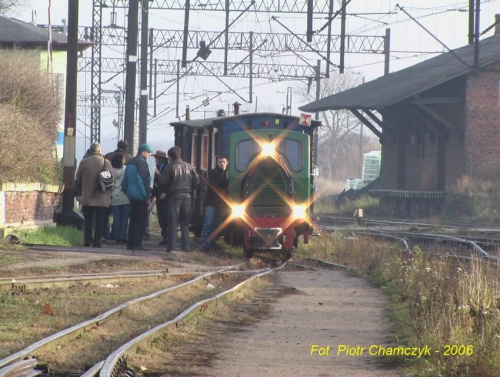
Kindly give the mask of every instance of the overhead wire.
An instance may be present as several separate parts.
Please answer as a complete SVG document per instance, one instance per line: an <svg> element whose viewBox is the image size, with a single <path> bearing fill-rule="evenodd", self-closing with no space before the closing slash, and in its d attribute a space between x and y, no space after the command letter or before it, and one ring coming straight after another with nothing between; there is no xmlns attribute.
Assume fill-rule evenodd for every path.
<svg viewBox="0 0 500 377"><path fill-rule="evenodd" d="M408 19L404 20L396 20L393 15L387 14L389 15L383 15L373 20L368 19L369 23L362 27L353 30L353 32L367 32L380 29L382 23L386 23L390 26L409 21ZM418 19L428 17L439 15L444 13L457 11L457 9L446 9L451 5L439 5L431 8L415 7L409 7L406 9L416 9L420 12L431 9L433 12L417 16ZM254 55L254 60L257 61L271 62L272 64L276 63L278 57L285 57L290 55L284 52L278 52L274 53L270 53L259 57L259 53ZM262 18L261 16L254 7L252 13L255 17L255 22L260 30L263 31ZM195 87L201 90L203 86L200 79L194 79L193 88ZM180 22L176 22L176 20L169 17L162 17L156 14L153 16L171 21L172 23L183 24ZM171 48L163 52L164 53L178 55L178 51L176 48L174 53ZM391 57L391 60L409 59L416 56L415 55L402 58ZM497 1L499 0L483 0L482 3L488 3ZM272 32L273 28L269 20L269 31ZM205 18L209 12L201 12ZM104 83L111 81L114 77L107 79ZM184 77L189 77L189 73L181 75ZM460 6L461 3L456 3L452 6ZM383 62L367 64L365 65L379 64ZM189 84L185 83L184 90L186 89ZM341 0L337 0L337 4L341 4ZM289 19L294 19L294 17L290 15ZM160 96L166 94L165 90ZM213 17L216 18L223 19L223 17ZM198 24L194 28L200 28ZM422 54L419 56L423 56L427 54ZM269 15L270 11L265 14ZM267 84L272 81L268 80ZM361 66L352 66L357 67Z"/></svg>

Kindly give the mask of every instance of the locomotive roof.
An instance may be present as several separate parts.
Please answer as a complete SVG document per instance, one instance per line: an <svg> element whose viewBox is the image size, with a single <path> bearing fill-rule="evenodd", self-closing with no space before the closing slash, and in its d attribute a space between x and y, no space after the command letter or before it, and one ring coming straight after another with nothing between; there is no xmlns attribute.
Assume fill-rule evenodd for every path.
<svg viewBox="0 0 500 377"><path fill-rule="evenodd" d="M310 112L345 109L382 109L453 79L473 71L474 45L468 45L440 55L402 70L394 72L358 86L299 107L302 111ZM500 34L481 40L479 52L479 66L482 67L500 61Z"/></svg>
<svg viewBox="0 0 500 377"><path fill-rule="evenodd" d="M283 118L293 120L298 122L300 118L296 116L286 115L278 113L243 113L243 114L221 117L216 117L201 119L186 120L182 121L171 122L170 125L173 126L179 125L182 126L187 126L197 128L202 128L223 123L227 121L243 119L250 117L261 116L270 116ZM311 126L320 126L322 122L313 120L311 122Z"/></svg>

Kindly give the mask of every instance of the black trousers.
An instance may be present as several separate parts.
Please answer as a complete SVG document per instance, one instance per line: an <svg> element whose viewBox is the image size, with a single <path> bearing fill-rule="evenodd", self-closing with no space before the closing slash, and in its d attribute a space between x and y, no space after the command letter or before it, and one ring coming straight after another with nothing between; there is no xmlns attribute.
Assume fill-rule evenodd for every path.
<svg viewBox="0 0 500 377"><path fill-rule="evenodd" d="M167 199L163 200L158 199L156 202L158 222L161 229L161 234L164 240L168 239L167 238L168 216L168 208Z"/></svg>
<svg viewBox="0 0 500 377"><path fill-rule="evenodd" d="M131 207L129 224L128 231L127 248L137 248L142 246L143 236L146 224L147 216L147 211L148 205L146 201L141 201L131 200L130 203Z"/></svg>
<svg viewBox="0 0 500 377"><path fill-rule="evenodd" d="M101 240L104 234L105 228L105 219L108 212L108 207L84 206L83 205L82 210L84 218L84 241L86 246L90 246L92 244L93 247L101 247ZM93 225L94 215L95 217L95 230L93 236Z"/></svg>
<svg viewBox="0 0 500 377"><path fill-rule="evenodd" d="M191 217L191 194L172 194L168 199L167 209L168 217L167 244L167 251L175 250L175 246L177 238L177 226L179 223L181 230L181 249L184 251L189 251L189 225Z"/></svg>

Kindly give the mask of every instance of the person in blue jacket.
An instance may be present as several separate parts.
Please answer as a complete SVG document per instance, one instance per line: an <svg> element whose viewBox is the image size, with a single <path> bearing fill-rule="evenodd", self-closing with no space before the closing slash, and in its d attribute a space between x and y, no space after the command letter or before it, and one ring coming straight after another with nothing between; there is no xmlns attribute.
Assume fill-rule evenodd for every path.
<svg viewBox="0 0 500 377"><path fill-rule="evenodd" d="M137 250L148 251L148 249L142 247L143 235L145 229L147 217L147 211L148 207L151 202L151 177L148 165L146 161L153 152L148 144L141 144L138 149L138 154L128 162L122 185L125 192L130 201L131 210L128 230L127 247L128 250Z"/></svg>

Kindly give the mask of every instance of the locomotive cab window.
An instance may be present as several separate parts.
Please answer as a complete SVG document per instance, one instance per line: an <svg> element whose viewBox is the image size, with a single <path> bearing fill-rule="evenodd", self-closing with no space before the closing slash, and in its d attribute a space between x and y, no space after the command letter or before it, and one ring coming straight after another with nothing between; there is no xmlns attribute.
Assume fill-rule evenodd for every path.
<svg viewBox="0 0 500 377"><path fill-rule="evenodd" d="M297 140L293 139L285 138L280 143L278 149L279 153L284 156L288 163L290 167L293 171L298 172L302 170L302 143Z"/></svg>
<svg viewBox="0 0 500 377"><path fill-rule="evenodd" d="M249 164L252 159L256 156L260 149L259 145L255 140L251 139L247 139L240 142L236 144L235 151L235 160L236 158L235 165L236 169L241 172L245 170Z"/></svg>
<svg viewBox="0 0 500 377"><path fill-rule="evenodd" d="M302 144L300 141L293 139L286 138L281 140L277 149L280 155L284 157L291 169L296 172L302 171L303 165L303 151ZM247 139L237 143L235 147L235 168L240 172L244 171L259 152L261 148L255 140L251 139Z"/></svg>

